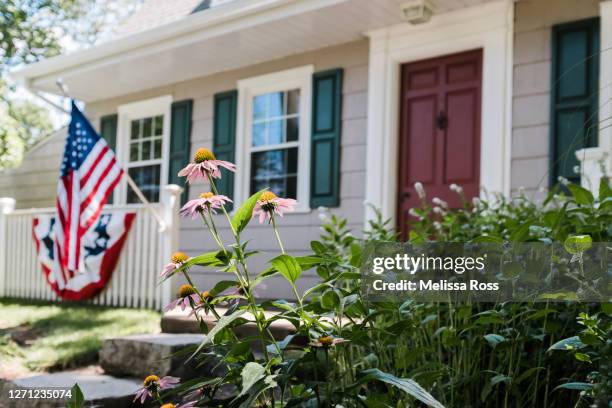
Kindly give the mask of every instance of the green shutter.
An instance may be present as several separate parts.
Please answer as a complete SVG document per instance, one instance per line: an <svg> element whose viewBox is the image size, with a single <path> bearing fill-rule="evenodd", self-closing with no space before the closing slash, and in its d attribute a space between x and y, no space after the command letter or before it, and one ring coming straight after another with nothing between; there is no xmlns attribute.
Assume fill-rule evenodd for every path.
<svg viewBox="0 0 612 408"><path fill-rule="evenodd" d="M342 86L343 74L342 68L328 71L313 74L313 86L311 156L311 174L310 207L315 208L320 206L331 207L339 207L340 195L340 153Z"/></svg>
<svg viewBox="0 0 612 408"><path fill-rule="evenodd" d="M188 184L184 182L184 179L178 176L178 172L188 164L190 160L192 117L193 100L184 100L172 103L171 110L171 123L170 142L169 167L168 184L174 184L181 185L184 189L181 199L181 203L185 203L188 198Z"/></svg>
<svg viewBox="0 0 612 408"><path fill-rule="evenodd" d="M236 126L237 106L237 100L238 94L236 90L220 93L214 95L214 109L213 150L217 159L235 163ZM221 169L222 178L216 182L219 193L231 198L233 198L234 182L234 177L233 173L225 169ZM227 209L232 208L230 204Z"/></svg>
<svg viewBox="0 0 612 408"><path fill-rule="evenodd" d="M107 143L112 150L116 151L117 126L118 120L118 114L113 114L111 115L103 116L100 120L100 135ZM111 194L107 200L107 204L113 204L114 200L114 194Z"/></svg>
<svg viewBox="0 0 612 408"><path fill-rule="evenodd" d="M575 155L576 150L597 145L599 68L599 18L553 26L552 41L551 111L551 121L550 125L551 137L550 155L551 159L551 184L556 184L558 176L562 176L574 182L579 182L579 175L573 171L579 163Z"/></svg>
<svg viewBox="0 0 612 408"><path fill-rule="evenodd" d="M115 151L116 147L117 126L118 118L119 117L115 114L111 115L103 116L100 120L100 135L107 143L112 150Z"/></svg>

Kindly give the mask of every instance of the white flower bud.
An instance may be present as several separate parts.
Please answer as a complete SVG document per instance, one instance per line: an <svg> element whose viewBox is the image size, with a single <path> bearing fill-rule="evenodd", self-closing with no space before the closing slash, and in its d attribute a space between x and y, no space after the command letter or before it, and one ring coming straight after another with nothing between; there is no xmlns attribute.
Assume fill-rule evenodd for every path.
<svg viewBox="0 0 612 408"><path fill-rule="evenodd" d="M415 184L414 182L414 187L420 199L425 199L426 195L424 188L421 182L416 182Z"/></svg>
<svg viewBox="0 0 612 408"><path fill-rule="evenodd" d="M455 193L459 194L463 193L463 188L460 186L454 183L452 183L449 187L451 191L455 192Z"/></svg>

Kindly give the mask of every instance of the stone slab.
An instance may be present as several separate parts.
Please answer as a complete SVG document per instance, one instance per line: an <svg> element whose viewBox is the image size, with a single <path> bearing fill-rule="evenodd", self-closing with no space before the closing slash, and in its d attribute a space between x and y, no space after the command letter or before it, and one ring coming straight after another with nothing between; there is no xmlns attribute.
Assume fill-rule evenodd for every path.
<svg viewBox="0 0 612 408"><path fill-rule="evenodd" d="M174 354L187 348L199 345L203 339L202 335L185 333L177 334L161 333L157 334L151 334L135 335L106 339L99 354L101 366L106 373L118 376L130 376L138 378L143 378L150 374L161 376L171 375L184 379L191 378L200 373L195 364L184 364L186 356L175 356Z"/></svg>
<svg viewBox="0 0 612 408"><path fill-rule="evenodd" d="M142 380L130 378L117 378L101 374L85 374L73 371L62 372L39 375L17 379L12 381L0 381L0 408L48 408L65 407L67 400L63 399L56 400L50 399L8 399L9 390L37 389L70 388L77 382L83 393L86 401L85 407L116 408L131 407L136 390L142 385Z"/></svg>

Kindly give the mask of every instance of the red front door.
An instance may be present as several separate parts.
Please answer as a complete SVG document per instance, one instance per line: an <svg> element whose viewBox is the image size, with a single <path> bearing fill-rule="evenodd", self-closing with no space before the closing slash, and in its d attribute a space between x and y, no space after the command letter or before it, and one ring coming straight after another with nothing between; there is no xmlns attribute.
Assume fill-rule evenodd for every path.
<svg viewBox="0 0 612 408"><path fill-rule="evenodd" d="M401 69L400 145L399 153L398 226L405 236L410 208L422 205L413 184L421 181L426 191L428 200L437 197L448 202L451 207L458 207L462 204L458 195L448 187L453 183L462 187L468 200L479 194L482 57L482 50L477 50L403 65Z"/></svg>

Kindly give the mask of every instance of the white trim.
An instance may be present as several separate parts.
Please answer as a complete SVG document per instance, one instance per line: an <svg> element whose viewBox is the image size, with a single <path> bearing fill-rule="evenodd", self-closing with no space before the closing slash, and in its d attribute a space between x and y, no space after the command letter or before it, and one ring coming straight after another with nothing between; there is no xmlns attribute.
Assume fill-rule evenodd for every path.
<svg viewBox="0 0 612 408"><path fill-rule="evenodd" d="M301 67L245 79L238 81L238 98L236 160L237 168L244 169L236 175L235 182L234 195L236 203L244 201L249 196L250 174L250 156L252 112L252 100L255 95L300 88L300 96L299 150L297 192L298 212L310 211L309 204L310 178L310 137L312 78L314 70L313 64Z"/></svg>
<svg viewBox="0 0 612 408"><path fill-rule="evenodd" d="M168 183L168 170L170 139L171 113L171 104L173 99L171 95L167 95L145 100L144 100L118 106L118 115L117 138L116 154L119 162L126 171L129 163L129 155L130 125L132 120L147 117L160 115L164 115L163 126L162 149L162 154L160 174L160 189ZM123 179L115 191L115 197L117 204L126 204L128 185Z"/></svg>
<svg viewBox="0 0 612 408"><path fill-rule="evenodd" d="M483 49L483 65L480 178L482 188L490 192L494 191L509 194L510 186L511 111L512 101L512 74L513 0L502 0L433 16L429 22L418 25L399 24L365 33L370 38L367 149L366 192L366 202L380 208L385 217L395 219L397 200L397 187L399 127L398 122L400 81L399 74L401 64L475 49ZM373 211L367 208L366 221L374 216Z"/></svg>
<svg viewBox="0 0 612 408"><path fill-rule="evenodd" d="M612 175L612 119L612 74L612 0L600 2L600 44L599 91L599 122L598 147L591 147L578 150L575 154L581 164L581 183L584 187L590 189L597 197L601 178Z"/></svg>

